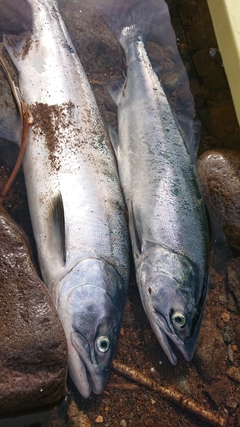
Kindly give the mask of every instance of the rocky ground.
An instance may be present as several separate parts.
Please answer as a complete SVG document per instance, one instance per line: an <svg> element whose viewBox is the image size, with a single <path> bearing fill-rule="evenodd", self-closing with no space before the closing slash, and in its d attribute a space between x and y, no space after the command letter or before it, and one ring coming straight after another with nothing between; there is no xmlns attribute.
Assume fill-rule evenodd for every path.
<svg viewBox="0 0 240 427"><path fill-rule="evenodd" d="M99 424L105 427L158 427L207 427L212 423L203 419L204 409L213 413L212 420L217 425L225 424L217 416L226 420L225 426L231 427L240 425L240 309L239 286L240 272L238 247L232 243L232 251L225 245L219 225L213 227L220 233L214 238L214 256L211 264L209 290L203 323L194 357L191 363L184 361L180 355L178 365L173 367L164 354L153 334L141 304L133 272L121 334L115 359L163 386L159 393L150 387L141 385L128 379L120 373L118 363L113 370L103 395L91 396L87 401L80 397L70 379L68 379L66 394L61 404L51 412L10 420L0 420L0 427L87 427ZM210 149L239 149L240 135L229 89L208 10L206 0L168 0L180 53L189 76L190 86L195 102L197 114L202 124L199 156ZM106 122L116 125L116 107L107 92L107 84L112 79L122 78L124 67L123 54L117 42L105 25L95 14L91 8L86 8L84 0L60 0L61 12L92 86L103 117ZM184 91L175 82L176 71L171 56L171 50L158 45L157 23L147 45L150 58L161 75L175 105L184 104ZM32 239L23 176L21 171L3 204ZM10 153L0 148L0 181L4 183L9 173ZM177 397L179 392L187 399L192 399L195 403L187 403L188 409L183 406L183 400L180 396L177 403L170 402L166 397L169 387ZM224 179L229 182L229 174L224 170L219 188L225 188ZM237 219L227 243L234 242ZM237 165L232 179L237 186L239 168ZM234 217L239 218L238 204L235 200ZM190 413L189 407L193 408L198 415ZM164 66L161 60L161 52L165 57ZM214 182L210 191L214 192Z"/></svg>

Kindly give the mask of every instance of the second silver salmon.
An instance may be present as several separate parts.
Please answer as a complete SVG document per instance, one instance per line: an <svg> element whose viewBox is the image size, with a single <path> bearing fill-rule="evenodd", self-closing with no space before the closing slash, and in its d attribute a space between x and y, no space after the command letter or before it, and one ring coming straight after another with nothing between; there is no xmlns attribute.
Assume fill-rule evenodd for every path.
<svg viewBox="0 0 240 427"><path fill-rule="evenodd" d="M111 138L116 154L121 181L129 213L129 224L138 285L143 305L153 330L170 361L176 365L177 359L170 342L175 344L187 360L192 359L201 323L207 290L208 276L208 261L209 247L207 218L195 171L194 160L178 127L161 84L151 65L146 52L144 43L154 11L151 7L151 2L138 1L131 7L129 2L119 1L113 3L112 9L101 10L103 18L115 34L125 52L127 74L124 84L120 87L110 87L110 93L118 106L118 135L111 129ZM165 2L158 2L160 6L166 7Z"/></svg>

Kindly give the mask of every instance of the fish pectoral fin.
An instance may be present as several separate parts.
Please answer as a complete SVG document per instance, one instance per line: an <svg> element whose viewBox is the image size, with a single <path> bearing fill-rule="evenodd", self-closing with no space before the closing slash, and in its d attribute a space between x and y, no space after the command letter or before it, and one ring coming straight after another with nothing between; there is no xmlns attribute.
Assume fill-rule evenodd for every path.
<svg viewBox="0 0 240 427"><path fill-rule="evenodd" d="M130 214L129 212L129 217L133 219L129 223L129 224L131 231L131 235L133 236L132 241L133 247L133 251L137 250L138 251L138 255L140 255L142 251L142 242L141 237L138 231L137 226L135 215L134 216L133 202L131 202L131 204L132 208Z"/></svg>
<svg viewBox="0 0 240 427"><path fill-rule="evenodd" d="M65 264L66 260L66 248L65 227L65 221L64 208L62 196L60 192L57 195L53 200L52 205L52 216L55 228L55 232L57 240L57 249L61 251L61 255Z"/></svg>
<svg viewBox="0 0 240 427"><path fill-rule="evenodd" d="M109 94L113 100L116 104L117 105L119 105L119 100L122 94L122 92L125 82L123 81L119 81L117 82L112 82L108 83L108 86L107 86Z"/></svg>
<svg viewBox="0 0 240 427"><path fill-rule="evenodd" d="M111 143L115 153L115 154L117 158L119 143L119 139L117 131L116 131L112 125L108 125L108 131Z"/></svg>
<svg viewBox="0 0 240 427"><path fill-rule="evenodd" d="M20 145L21 141L21 126L22 128L20 116L16 114L9 112L10 113L1 114L0 123L0 137L10 141L12 141Z"/></svg>

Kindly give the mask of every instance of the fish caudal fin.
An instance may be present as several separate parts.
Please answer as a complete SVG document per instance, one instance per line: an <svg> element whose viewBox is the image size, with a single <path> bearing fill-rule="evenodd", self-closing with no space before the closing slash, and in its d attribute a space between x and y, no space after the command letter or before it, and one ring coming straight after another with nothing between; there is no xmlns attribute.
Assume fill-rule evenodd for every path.
<svg viewBox="0 0 240 427"><path fill-rule="evenodd" d="M112 31L124 49L129 41L141 40L145 41L148 35L150 29L152 18L154 15L154 1L134 0L130 1L126 0L119 0L112 2L112 4L105 5L104 0L100 0L96 7L99 14L106 24Z"/></svg>

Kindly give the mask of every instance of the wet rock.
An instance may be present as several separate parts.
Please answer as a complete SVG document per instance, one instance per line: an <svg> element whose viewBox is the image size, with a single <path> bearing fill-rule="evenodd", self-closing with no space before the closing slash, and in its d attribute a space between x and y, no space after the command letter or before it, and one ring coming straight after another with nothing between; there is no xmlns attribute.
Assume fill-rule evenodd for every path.
<svg viewBox="0 0 240 427"><path fill-rule="evenodd" d="M195 359L196 365L205 379L210 380L215 379L217 375L224 371L224 365L223 361L225 360L227 353L227 348L223 340L222 334L218 328L209 320L204 320L202 329L201 329L199 338L194 357Z"/></svg>
<svg viewBox="0 0 240 427"><path fill-rule="evenodd" d="M214 150L210 150L201 155L198 161L197 167L204 198L213 217L221 226L224 232L227 242L232 249L240 251L240 152L236 150L226 149L216 149Z"/></svg>
<svg viewBox="0 0 240 427"><path fill-rule="evenodd" d="M214 33L212 29L212 24L208 8L206 2L198 2L190 0L186 0L182 1L176 1L177 5L178 12L180 16L181 21L186 34L187 39L189 48L195 50L200 49L207 46L210 48L217 45L216 40Z"/></svg>
<svg viewBox="0 0 240 427"><path fill-rule="evenodd" d="M239 127L236 117L234 108L233 103L231 99L227 99L225 100L220 100L215 104L211 105L211 106L208 110L207 127L210 134L219 140L223 139L227 136L232 133L234 134L238 131Z"/></svg>
<svg viewBox="0 0 240 427"><path fill-rule="evenodd" d="M222 66L222 60L219 51L215 50L213 55L213 49L203 49L196 52L193 56L193 61L196 68L198 74L205 87L211 90L222 89L226 89L228 84L224 70L224 68L219 66L221 64Z"/></svg>
<svg viewBox="0 0 240 427"><path fill-rule="evenodd" d="M30 254L26 240L20 230L0 204L0 343L0 416L45 408L58 402L64 393L67 363L67 351L65 337L49 294L45 287L37 275L31 260Z"/></svg>

